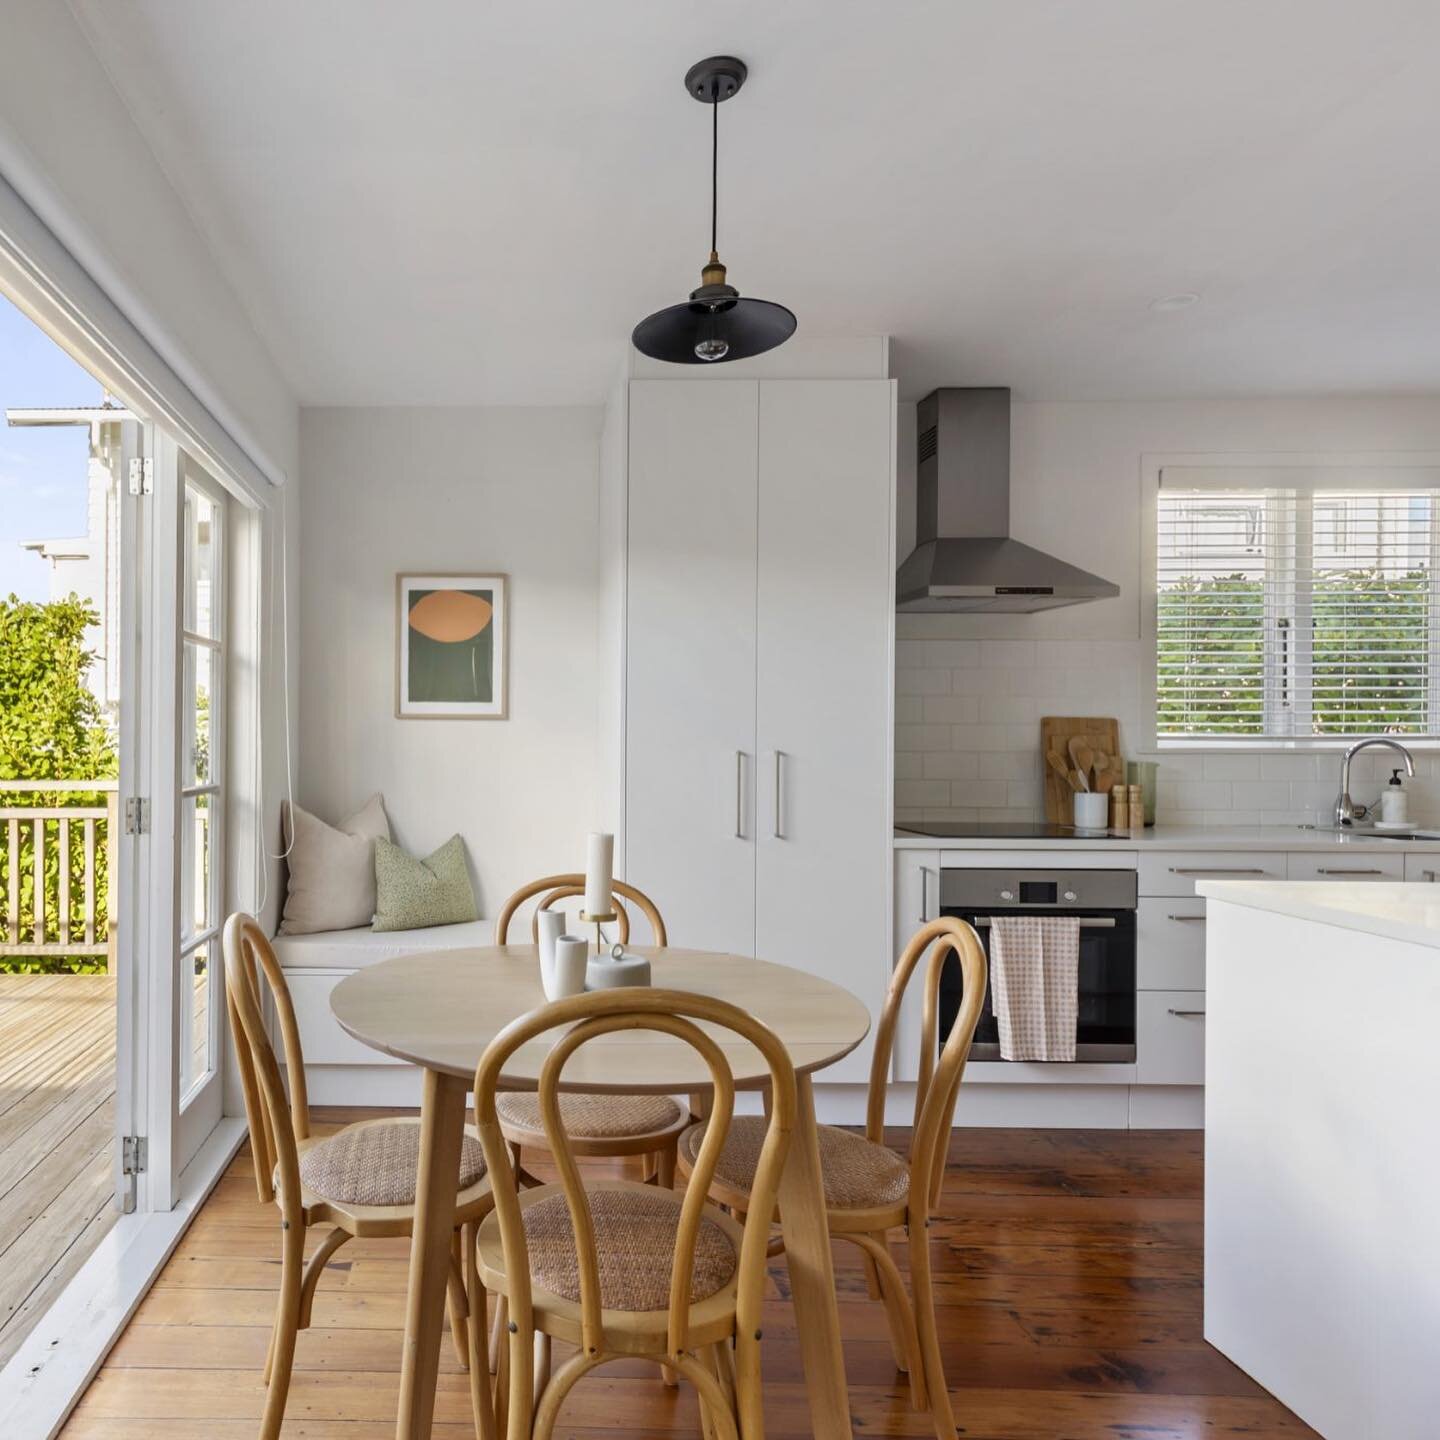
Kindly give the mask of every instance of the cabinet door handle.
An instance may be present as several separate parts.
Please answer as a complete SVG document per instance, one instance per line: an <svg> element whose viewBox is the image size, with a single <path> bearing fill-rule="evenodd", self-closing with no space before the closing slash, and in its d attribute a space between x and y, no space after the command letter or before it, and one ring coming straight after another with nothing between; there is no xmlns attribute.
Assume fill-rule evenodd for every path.
<svg viewBox="0 0 1440 1440"><path fill-rule="evenodd" d="M741 749L735 752L736 766L735 822L735 839L744 840L743 823L743 771L744 753Z"/></svg>
<svg viewBox="0 0 1440 1440"><path fill-rule="evenodd" d="M782 816L783 773L784 752L777 749L774 753L774 809L772 830L773 838L783 840L785 837Z"/></svg>
<svg viewBox="0 0 1440 1440"><path fill-rule="evenodd" d="M1171 921L1190 923L1196 923L1205 924L1207 916L1201 914L1184 914L1172 913L1167 915L1167 919Z"/></svg>
<svg viewBox="0 0 1440 1440"><path fill-rule="evenodd" d="M928 867L921 866L920 870L921 886L919 923L923 925L929 922L928 901L928 893L929 871Z"/></svg>
<svg viewBox="0 0 1440 1440"><path fill-rule="evenodd" d="M1340 876L1382 876L1387 872L1377 868L1340 868L1316 867L1316 873L1321 875Z"/></svg>
<svg viewBox="0 0 1440 1440"><path fill-rule="evenodd" d="M1268 872L1261 868L1205 868L1169 867L1170 873L1184 877L1265 876Z"/></svg>
<svg viewBox="0 0 1440 1440"><path fill-rule="evenodd" d="M1206 1014L1206 1010L1201 1010L1170 1008L1167 1013L1173 1017L1182 1018L1204 1018Z"/></svg>
<svg viewBox="0 0 1440 1440"><path fill-rule="evenodd" d="M1421 877L1424 882L1434 883L1436 881L1437 871L1430 869L1421 870Z"/></svg>

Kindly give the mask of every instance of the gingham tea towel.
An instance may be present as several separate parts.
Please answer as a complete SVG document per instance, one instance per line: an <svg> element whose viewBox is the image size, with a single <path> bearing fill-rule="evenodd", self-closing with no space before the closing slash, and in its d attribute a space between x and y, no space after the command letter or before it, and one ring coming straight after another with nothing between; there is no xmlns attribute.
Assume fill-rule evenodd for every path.
<svg viewBox="0 0 1440 1440"><path fill-rule="evenodd" d="M1006 1060L1074 1061L1075 1055L1078 1002L1079 923L1075 916L991 916L990 963L994 1013L997 1017L1001 1055Z"/></svg>

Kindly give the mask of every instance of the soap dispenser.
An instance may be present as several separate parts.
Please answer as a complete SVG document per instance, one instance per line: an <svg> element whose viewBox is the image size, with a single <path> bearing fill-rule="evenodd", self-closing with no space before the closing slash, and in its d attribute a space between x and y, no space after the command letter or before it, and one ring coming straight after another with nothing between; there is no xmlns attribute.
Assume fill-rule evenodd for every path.
<svg viewBox="0 0 1440 1440"><path fill-rule="evenodd" d="M1392 773L1392 777L1382 792L1381 801L1381 823L1388 827L1398 827L1407 823L1407 802L1408 798L1401 779L1401 771L1397 768Z"/></svg>

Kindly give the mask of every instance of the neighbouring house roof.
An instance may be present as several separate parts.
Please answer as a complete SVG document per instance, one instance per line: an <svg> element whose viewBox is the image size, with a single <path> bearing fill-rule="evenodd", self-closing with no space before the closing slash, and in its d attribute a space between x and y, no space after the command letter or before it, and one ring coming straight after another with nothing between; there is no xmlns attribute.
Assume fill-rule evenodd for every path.
<svg viewBox="0 0 1440 1440"><path fill-rule="evenodd" d="M76 538L54 539L22 540L17 543L22 550L38 552L47 560L75 560L92 558L93 548L89 539L85 537Z"/></svg>
<svg viewBox="0 0 1440 1440"><path fill-rule="evenodd" d="M98 406L44 407L6 407L6 422L11 426L45 426L90 424L123 421L136 418L126 407L103 404Z"/></svg>

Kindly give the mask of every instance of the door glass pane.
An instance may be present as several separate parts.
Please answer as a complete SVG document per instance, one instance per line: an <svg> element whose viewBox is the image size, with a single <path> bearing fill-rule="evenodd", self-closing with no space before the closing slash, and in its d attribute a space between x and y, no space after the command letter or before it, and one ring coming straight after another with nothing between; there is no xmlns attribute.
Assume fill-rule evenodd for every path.
<svg viewBox="0 0 1440 1440"><path fill-rule="evenodd" d="M217 636L215 544L218 540L217 505L202 492L186 488L185 519L186 575L184 628L193 633L213 637Z"/></svg>
<svg viewBox="0 0 1440 1440"><path fill-rule="evenodd" d="M210 911L212 866L211 835L212 796L204 794L183 798L181 806L181 861L180 892L182 944L195 935L203 932L215 923Z"/></svg>
<svg viewBox="0 0 1440 1440"><path fill-rule="evenodd" d="M212 677L216 653L208 647L187 641L184 646L183 684L185 727L182 752L182 785L189 786L209 783L213 779L212 764Z"/></svg>
<svg viewBox="0 0 1440 1440"><path fill-rule="evenodd" d="M211 981L215 952L215 941L208 941L182 957L179 993L181 1006L181 1094L210 1072L212 1064L210 1049L210 1025Z"/></svg>

